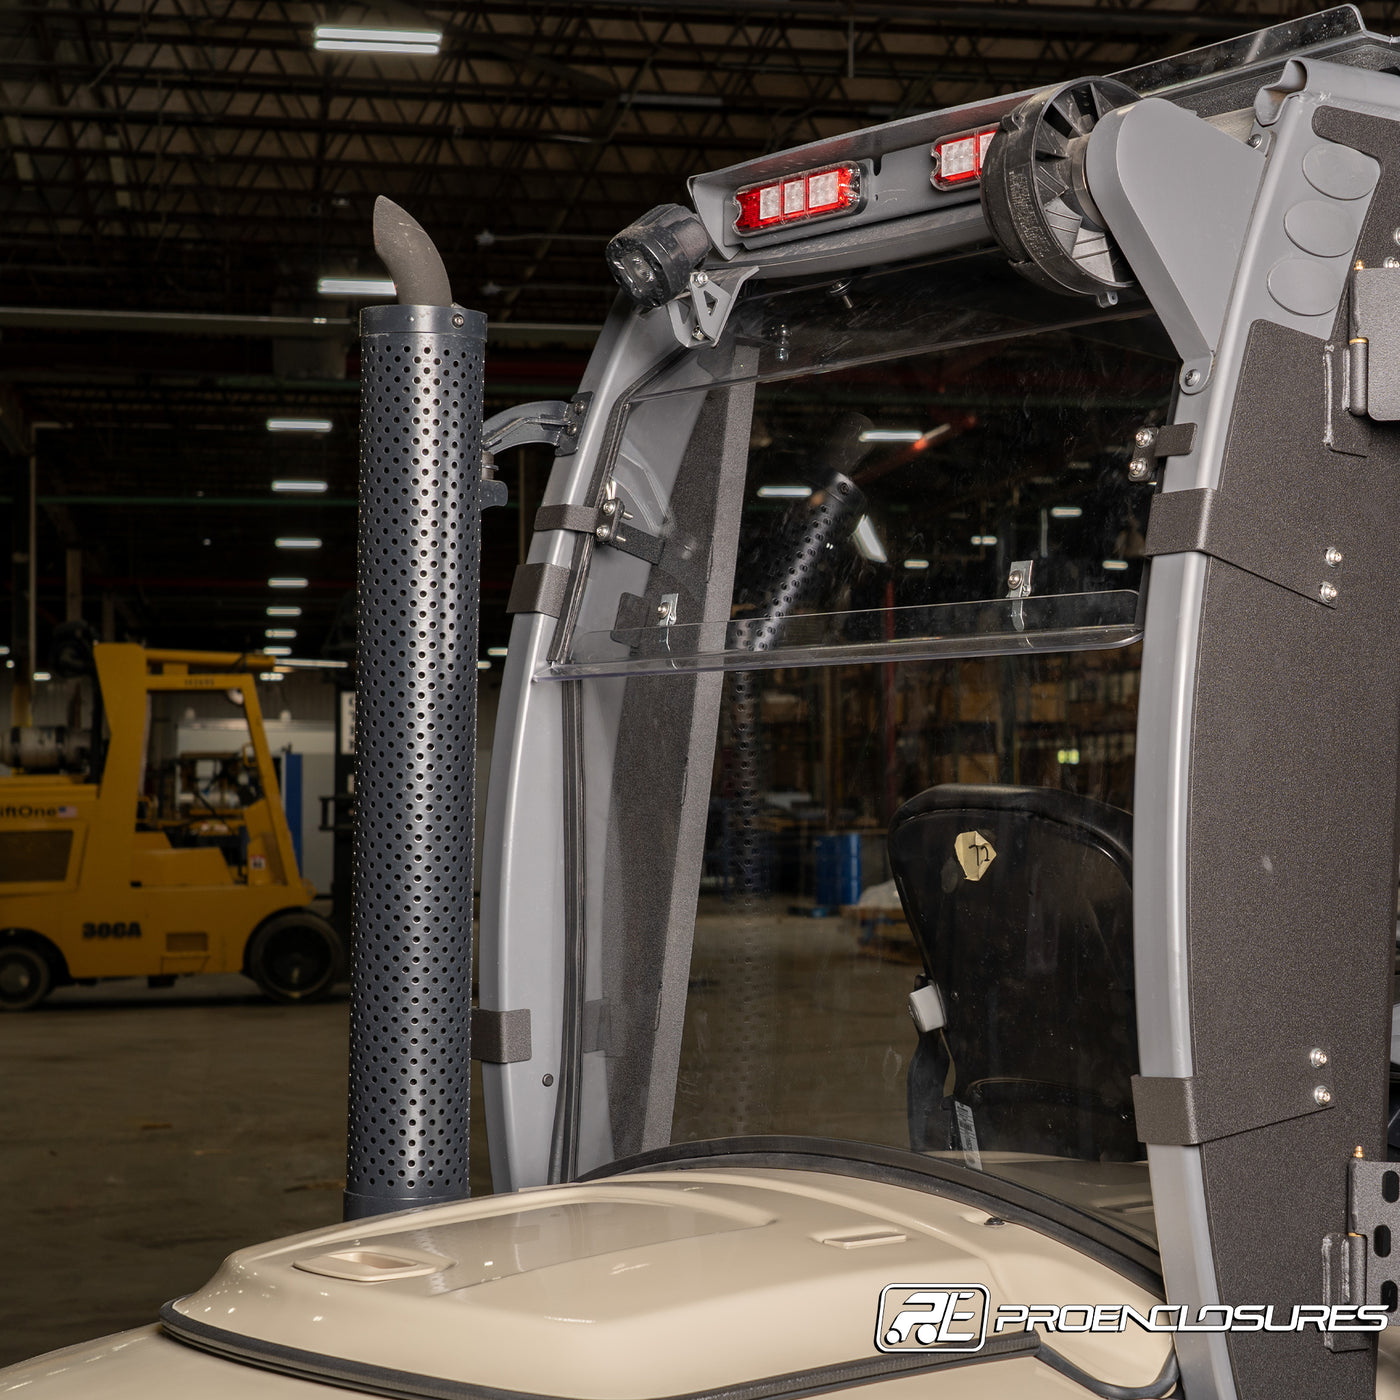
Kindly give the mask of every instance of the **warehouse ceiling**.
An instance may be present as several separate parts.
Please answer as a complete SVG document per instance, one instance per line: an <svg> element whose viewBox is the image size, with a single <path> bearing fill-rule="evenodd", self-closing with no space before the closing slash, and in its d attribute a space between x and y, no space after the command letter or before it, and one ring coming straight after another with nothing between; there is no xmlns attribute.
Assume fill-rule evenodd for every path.
<svg viewBox="0 0 1400 1400"><path fill-rule="evenodd" d="M385 193L413 212L440 244L458 299L491 318L487 409L571 392L614 292L600 256L608 236L654 203L683 200L689 173L915 112L1147 61L1314 10L1310 5L1083 3L836 3L832 0L691 0L680 4L478 3L447 6L269 4L253 0L20 0L0 7L0 383L1 491L21 554L31 453L38 509L39 645L65 613L66 552L80 550L83 616L151 644L243 649L262 642L272 574L305 575L295 650L307 656L344 654L354 566L357 364L352 327L360 302L317 294L324 275L384 275L369 246L372 201ZM504 600L522 540L520 463L506 463L513 506L488 521L483 568L483 647L505 640ZM442 30L440 55L408 57L317 52L311 39L319 22ZM267 418L303 414L330 420L326 434L269 434ZM274 495L274 476L326 480L320 496ZM323 541L289 565L273 539L290 531ZM1371 28L1393 33L1396 4L1361 6ZM531 515L548 461L536 459L524 488Z"/></svg>

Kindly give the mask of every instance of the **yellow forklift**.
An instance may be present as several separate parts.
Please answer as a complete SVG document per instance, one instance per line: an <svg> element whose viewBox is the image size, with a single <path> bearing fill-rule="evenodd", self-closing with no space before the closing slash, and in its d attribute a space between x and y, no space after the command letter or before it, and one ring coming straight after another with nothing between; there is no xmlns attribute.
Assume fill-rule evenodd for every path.
<svg viewBox="0 0 1400 1400"><path fill-rule="evenodd" d="M144 975L156 987L197 972L242 972L277 1002L300 1002L323 995L344 972L345 950L333 926L309 908L316 889L300 875L256 692L256 674L275 665L267 655L145 649L136 644L95 644L91 649L93 716L90 729L17 727L0 737L0 759L14 770L0 781L0 1011L26 1010L39 1004L56 985ZM234 754L216 761L194 757L159 768L150 762L154 718L163 704L197 692L224 697L241 720Z"/></svg>

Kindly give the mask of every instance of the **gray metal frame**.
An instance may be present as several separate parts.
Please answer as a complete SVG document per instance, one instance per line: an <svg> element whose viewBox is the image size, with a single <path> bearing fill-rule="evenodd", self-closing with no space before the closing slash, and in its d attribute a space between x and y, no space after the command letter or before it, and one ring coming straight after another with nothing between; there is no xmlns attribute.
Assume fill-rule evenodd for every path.
<svg viewBox="0 0 1400 1400"><path fill-rule="evenodd" d="M1089 141L1088 183L1108 225L1183 356L1176 422L1196 425L1194 449L1166 466L1165 491L1219 491L1282 551L1316 548L1319 576L1337 591L1311 600L1237 558L1203 529L1188 551L1155 558L1147 610L1135 804L1135 907L1141 1097L1165 1276L1173 1302L1318 1302L1324 1234L1346 1228L1346 1159L1354 1145L1382 1156L1400 757L1400 680L1384 615L1400 537L1392 484L1400 450L1384 428L1336 416L1352 253L1379 264L1400 228L1400 169L1386 165L1400 111L1400 77L1368 70L1389 41L1368 38L1363 67L1309 60L1228 78L1129 106L1103 122ZM556 621L537 615L516 618L497 735L483 879L481 1005L535 1012L534 1059L486 1069L493 1169L498 1189L545 1180L562 1038L564 892L564 685L533 686L529 679L549 657ZM1334 1353L1315 1334L1178 1338L1186 1392L1201 1397L1362 1396L1374 1391L1374 1348ZM674 349L662 316L614 312L584 383L596 394L577 457L557 463L547 501L595 506L598 462L620 394ZM982 219L965 205L737 255L775 273L871 263L985 238ZM589 543L555 532L536 537L529 559L575 571L565 628L575 623ZM1331 855L1329 839L1346 841L1346 859ZM1289 578L1312 564L1286 558ZM1182 109L1210 109L1210 125Z"/></svg>

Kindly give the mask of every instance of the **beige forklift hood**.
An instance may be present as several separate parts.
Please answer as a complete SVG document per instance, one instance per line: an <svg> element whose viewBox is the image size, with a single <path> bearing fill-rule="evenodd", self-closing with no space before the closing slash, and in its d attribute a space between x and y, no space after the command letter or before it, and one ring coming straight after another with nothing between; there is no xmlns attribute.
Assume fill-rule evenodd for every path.
<svg viewBox="0 0 1400 1400"><path fill-rule="evenodd" d="M232 1254L207 1286L165 1310L166 1332L224 1356L383 1393L436 1395L490 1392L616 1400L692 1395L825 1367L889 1365L874 1342L881 1290L888 1284L983 1284L996 1303L1129 1303L1144 1311L1159 1299L1093 1258L1036 1231L915 1189L810 1171L721 1169L660 1171L390 1215ZM1056 1351L1098 1380L1129 1387L1148 1386L1168 1362L1168 1339L1133 1328L1115 1336L1063 1335L1050 1339ZM1000 1393L1013 1376L1037 1394L1085 1393L1038 1360L989 1356L985 1363L948 1370L955 1393ZM919 1385L943 1384L925 1371ZM820 1389L842 1388L833 1374Z"/></svg>

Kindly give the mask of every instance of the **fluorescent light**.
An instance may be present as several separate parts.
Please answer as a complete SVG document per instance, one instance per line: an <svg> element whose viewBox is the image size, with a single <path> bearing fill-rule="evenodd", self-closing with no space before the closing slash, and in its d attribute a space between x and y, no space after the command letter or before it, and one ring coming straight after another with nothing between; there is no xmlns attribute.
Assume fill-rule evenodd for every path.
<svg viewBox="0 0 1400 1400"><path fill-rule="evenodd" d="M285 662L283 668L289 670L293 668L314 669L346 669L350 663L340 660L330 660L315 658L288 658Z"/></svg>
<svg viewBox="0 0 1400 1400"><path fill-rule="evenodd" d="M757 494L760 499L807 499L813 494L812 487L794 484L792 485L766 485L759 488Z"/></svg>
<svg viewBox="0 0 1400 1400"><path fill-rule="evenodd" d="M308 537L282 536L275 539L276 548L290 550L312 550L321 548L322 542L319 537Z"/></svg>
<svg viewBox="0 0 1400 1400"><path fill-rule="evenodd" d="M925 558L911 557L903 560L903 567L908 570L927 570L930 566L929 560Z"/></svg>
<svg viewBox="0 0 1400 1400"><path fill-rule="evenodd" d="M299 606L291 605L271 605L266 608L266 615L270 617L298 617L302 616L302 610Z"/></svg>
<svg viewBox="0 0 1400 1400"><path fill-rule="evenodd" d="M1080 751L1076 748L1066 748L1058 750L1057 755L1058 762L1062 765L1077 765L1080 761Z"/></svg>
<svg viewBox="0 0 1400 1400"><path fill-rule="evenodd" d="M284 680L283 674L276 671L270 671L266 672L258 673L258 680L266 682L280 682Z"/></svg>
<svg viewBox="0 0 1400 1400"><path fill-rule="evenodd" d="M998 543L996 535L975 535L971 537L971 545L981 547L993 547Z"/></svg>
<svg viewBox="0 0 1400 1400"><path fill-rule="evenodd" d="M1076 519L1082 516L1082 508L1075 506L1056 506L1051 508L1050 514L1054 519Z"/></svg>
<svg viewBox="0 0 1400 1400"><path fill-rule="evenodd" d="M268 586L274 588L300 589L308 586L307 578L289 577L271 577L268 581Z"/></svg>
<svg viewBox="0 0 1400 1400"><path fill-rule="evenodd" d="M0 656L6 656L10 655L10 646L0 646Z"/></svg>
<svg viewBox="0 0 1400 1400"><path fill-rule="evenodd" d="M490 657L505 657L508 653L508 648L504 647L492 647L487 649L487 655Z"/></svg>
<svg viewBox="0 0 1400 1400"><path fill-rule="evenodd" d="M318 293L322 295L335 296L358 297L394 296L397 292L392 279L374 278L325 276L318 280Z"/></svg>
<svg viewBox="0 0 1400 1400"><path fill-rule="evenodd" d="M289 493L324 493L328 488L328 483L322 480L282 479L272 480L271 488L274 492Z"/></svg>
<svg viewBox="0 0 1400 1400"><path fill-rule="evenodd" d="M1128 561L1117 559L1104 559L1101 566L1106 571L1117 572L1126 571L1128 568Z"/></svg>
<svg viewBox="0 0 1400 1400"><path fill-rule="evenodd" d="M385 29L362 27L319 25L313 31L313 46L317 51L416 55L423 56L436 56L440 51L443 32L436 30Z"/></svg>
<svg viewBox="0 0 1400 1400"><path fill-rule="evenodd" d="M857 550L864 558L873 563L882 564L887 562L888 556L868 515L860 518L853 534L853 540Z"/></svg>
<svg viewBox="0 0 1400 1400"><path fill-rule="evenodd" d="M860 432L859 441L864 442L900 442L911 443L916 442L925 436L921 430L915 429L877 429L873 428Z"/></svg>
<svg viewBox="0 0 1400 1400"><path fill-rule="evenodd" d="M262 654L281 657L291 655L292 648L288 646L276 645L265 646L260 649Z"/></svg>
<svg viewBox="0 0 1400 1400"><path fill-rule="evenodd" d="M35 682L43 681L48 681L52 679L51 673L46 671L34 671L32 678Z"/></svg>
<svg viewBox="0 0 1400 1400"><path fill-rule="evenodd" d="M478 671L486 671L492 669L492 662L487 659L479 659L477 663Z"/></svg>
<svg viewBox="0 0 1400 1400"><path fill-rule="evenodd" d="M265 638L286 640L295 639L297 632L295 628L267 628L264 633Z"/></svg>
<svg viewBox="0 0 1400 1400"><path fill-rule="evenodd" d="M332 420L324 418L298 417L268 417L266 421L266 429L271 432L282 432L324 434L330 432L334 426Z"/></svg>

